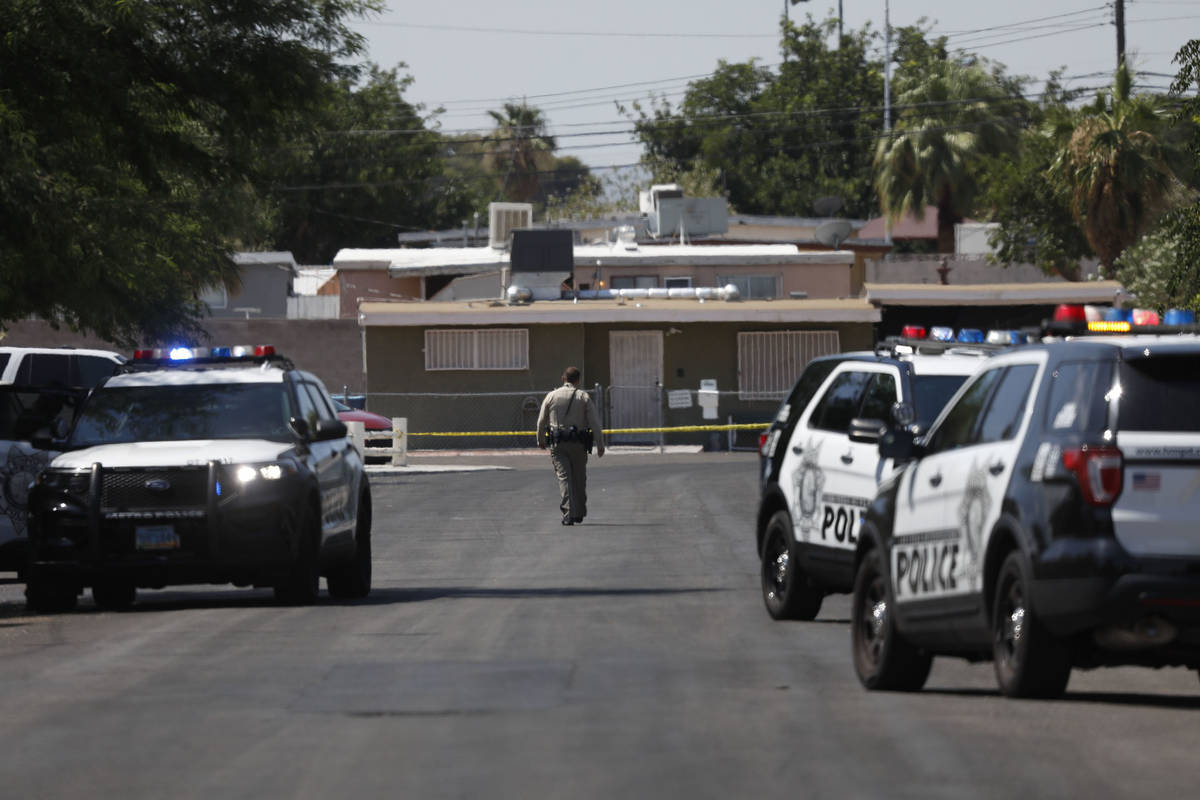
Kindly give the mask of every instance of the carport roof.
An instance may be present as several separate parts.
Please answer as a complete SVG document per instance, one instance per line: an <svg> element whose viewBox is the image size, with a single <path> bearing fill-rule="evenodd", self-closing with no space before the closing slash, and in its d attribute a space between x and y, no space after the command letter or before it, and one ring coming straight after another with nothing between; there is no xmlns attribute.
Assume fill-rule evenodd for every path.
<svg viewBox="0 0 1200 800"><path fill-rule="evenodd" d="M879 309L862 299L711 301L703 302L693 299L629 299L622 303L615 300L553 300L511 305L500 301L442 302L366 302L359 306L359 326L482 326L486 325L632 323L683 323L728 322L801 324L806 323L876 323L882 318Z"/></svg>
<svg viewBox="0 0 1200 800"><path fill-rule="evenodd" d="M1033 305L1111 303L1123 287L1116 281L1095 281L1065 282L1053 283L1010 283L961 285L868 283L863 286L867 301L875 305L890 306L990 305Z"/></svg>

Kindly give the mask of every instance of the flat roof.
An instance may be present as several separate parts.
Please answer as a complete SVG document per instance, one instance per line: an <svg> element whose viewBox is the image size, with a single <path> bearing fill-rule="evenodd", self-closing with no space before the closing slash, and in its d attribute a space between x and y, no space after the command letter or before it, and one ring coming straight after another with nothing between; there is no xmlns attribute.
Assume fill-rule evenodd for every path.
<svg viewBox="0 0 1200 800"><path fill-rule="evenodd" d="M618 243L613 245L576 245L573 250L573 264L566 271L575 267L676 265L699 266L792 266L816 264L854 264L854 254L849 251L828 251L800 250L793 244L739 245L642 245L628 248ZM386 270L392 277L455 274L470 274L498 270L510 265L509 253L488 247L439 247L435 248L411 248L341 249L333 259L333 267L342 270Z"/></svg>
<svg viewBox="0 0 1200 800"><path fill-rule="evenodd" d="M553 300L511 305L500 301L479 300L466 302L366 302L359 304L359 326L464 326L546 324L746 322L751 323L875 323L881 320L881 311L863 299L767 300L739 301L680 299L601 300Z"/></svg>
<svg viewBox="0 0 1200 800"><path fill-rule="evenodd" d="M1111 303L1123 288L1118 281L1093 281L1065 282L1054 283L1006 283L958 285L865 283L864 288L866 301L877 305L894 306L989 305L1047 305L1063 303Z"/></svg>

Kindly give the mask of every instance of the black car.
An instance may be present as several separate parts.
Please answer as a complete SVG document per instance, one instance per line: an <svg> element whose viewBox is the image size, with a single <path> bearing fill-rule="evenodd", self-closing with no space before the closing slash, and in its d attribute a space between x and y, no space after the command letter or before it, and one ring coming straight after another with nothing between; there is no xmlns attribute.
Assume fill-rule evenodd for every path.
<svg viewBox="0 0 1200 800"><path fill-rule="evenodd" d="M41 473L29 497L29 558L26 591L28 606L39 612L70 610L86 586L99 607L119 609L133 604L137 589L196 583L272 586L280 601L308 604L316 599L322 574L333 597L366 597L371 586L371 495L363 464L319 379L277 357L194 356L183 349L168 360L148 356L131 362L131 370L104 381L88 398L65 439L53 444L61 452Z"/></svg>
<svg viewBox="0 0 1200 800"><path fill-rule="evenodd" d="M963 387L926 436L899 428L886 433L880 454L908 462L884 483L868 510L855 553L856 575L852 605L852 652L857 675L868 689L921 689L935 654L993 661L1000 691L1011 696L1054 696L1064 692L1072 669L1109 665L1182 666L1200 670L1200 375L1200 337L1131 335L1047 342L995 356Z"/></svg>

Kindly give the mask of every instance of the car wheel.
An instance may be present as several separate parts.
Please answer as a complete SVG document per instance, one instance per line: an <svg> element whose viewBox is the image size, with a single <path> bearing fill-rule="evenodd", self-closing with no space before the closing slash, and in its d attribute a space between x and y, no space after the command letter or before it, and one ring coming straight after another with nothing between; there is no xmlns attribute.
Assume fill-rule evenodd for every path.
<svg viewBox="0 0 1200 800"><path fill-rule="evenodd" d="M359 504L355 536L355 551L353 560L327 575L327 583L329 594L336 599L360 599L368 596L371 590L372 570L371 535L371 509L369 497L364 495Z"/></svg>
<svg viewBox="0 0 1200 800"><path fill-rule="evenodd" d="M31 572L28 577L25 590L27 608L32 612L44 614L68 612L76 608L78 591L75 586L58 579Z"/></svg>
<svg viewBox="0 0 1200 800"><path fill-rule="evenodd" d="M277 600L283 603L293 605L310 605L316 602L319 592L320 574L319 551L320 529L317 512L311 504L306 502L297 520L298 553L288 575L274 585L274 593Z"/></svg>
<svg viewBox="0 0 1200 800"><path fill-rule="evenodd" d="M863 686L872 690L919 691L928 679L933 657L915 647L902 636L896 628L881 555L876 548L866 553L856 575L851 610L852 655L856 672Z"/></svg>
<svg viewBox="0 0 1200 800"><path fill-rule="evenodd" d="M1013 552L1003 561L996 584L993 607L994 670L1001 692L1010 697L1028 697L1051 698L1060 696L1065 690L1070 677L1071 661L1068 648L1045 629L1030 604L1029 581L1026 574L1023 560L1018 552Z"/></svg>
<svg viewBox="0 0 1200 800"><path fill-rule="evenodd" d="M764 541L761 564L761 586L765 606L770 616L775 619L788 619L811 620L816 617L822 604L823 593L799 567L790 517L787 511L780 510L769 519Z"/></svg>
<svg viewBox="0 0 1200 800"><path fill-rule="evenodd" d="M134 604L136 596L136 587L131 581L101 581L92 587L92 595L95 605L103 610L118 611L126 610Z"/></svg>

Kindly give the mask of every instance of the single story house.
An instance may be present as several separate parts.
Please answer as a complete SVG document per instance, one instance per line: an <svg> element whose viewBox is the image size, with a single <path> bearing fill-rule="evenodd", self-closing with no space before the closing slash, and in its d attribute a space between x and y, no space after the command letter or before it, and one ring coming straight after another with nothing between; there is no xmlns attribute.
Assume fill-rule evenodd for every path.
<svg viewBox="0 0 1200 800"><path fill-rule="evenodd" d="M376 413L407 418L413 434L452 431L532 431L543 394L558 385L565 366L580 367L586 387L601 386L606 423L611 429L767 421L808 361L819 355L872 347L880 310L863 299L704 301L695 299L612 299L535 301L527 304L490 301L431 303L363 302L359 310L367 378L367 405ZM714 381L719 396L715 415L705 416L698 393L702 381ZM530 444L532 439L474 437L469 446ZM413 437L413 448L463 446L466 441ZM670 442L711 443L709 431L671 435ZM633 439L657 441L657 435L640 434Z"/></svg>

